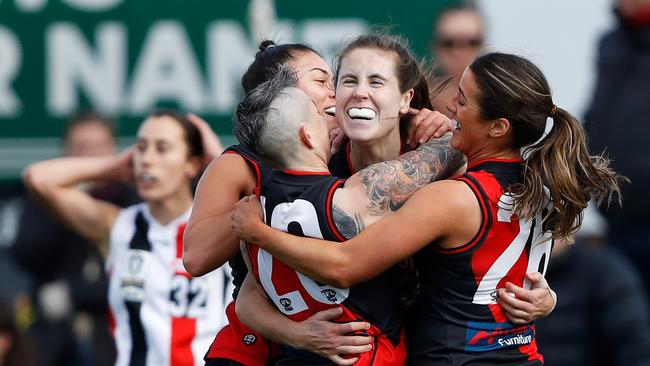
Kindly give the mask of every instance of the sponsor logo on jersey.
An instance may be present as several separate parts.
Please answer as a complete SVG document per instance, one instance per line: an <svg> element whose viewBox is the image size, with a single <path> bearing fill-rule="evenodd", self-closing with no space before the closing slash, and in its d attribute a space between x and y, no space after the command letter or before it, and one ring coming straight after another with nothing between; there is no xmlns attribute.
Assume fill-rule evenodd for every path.
<svg viewBox="0 0 650 366"><path fill-rule="evenodd" d="M496 341L502 346L508 346L521 345L530 344L532 341L532 335L523 335L519 334L517 335L512 337L506 338L500 338Z"/></svg>
<svg viewBox="0 0 650 366"><path fill-rule="evenodd" d="M293 310L292 303L290 299L285 297L286 298L280 298L279 300L280 304L284 307L285 311L291 311Z"/></svg>
<svg viewBox="0 0 650 366"><path fill-rule="evenodd" d="M244 336L242 340L247 345L251 345L255 343L257 339L255 335L251 333L249 333Z"/></svg>
<svg viewBox="0 0 650 366"><path fill-rule="evenodd" d="M534 329L531 325L519 326L507 322L499 323L468 322L468 328L466 333L465 346L465 350L471 352L482 352L523 345L532 343L534 336Z"/></svg>
<svg viewBox="0 0 650 366"><path fill-rule="evenodd" d="M321 293L326 296L327 300L333 303L337 303L336 291L335 291L331 289L325 289L321 290Z"/></svg>

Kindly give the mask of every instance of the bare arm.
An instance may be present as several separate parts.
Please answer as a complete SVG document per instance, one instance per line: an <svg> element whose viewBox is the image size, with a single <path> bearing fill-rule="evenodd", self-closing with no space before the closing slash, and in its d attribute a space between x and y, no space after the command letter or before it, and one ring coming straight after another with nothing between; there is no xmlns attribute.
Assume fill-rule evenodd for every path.
<svg viewBox="0 0 650 366"><path fill-rule="evenodd" d="M480 225L480 210L475 197L471 191L464 183L455 181L442 181L433 183L420 190L399 210L366 229L353 238L343 243L320 240L294 236L271 228L259 220L247 225L246 231L240 231L237 223L243 215L261 215L258 199L251 198L248 202L242 200L238 204L243 210L236 210L233 216L233 225L238 235L247 241L256 243L268 251L275 257L302 273L316 280L339 287L348 287L366 281L440 237L444 241L460 243L470 240ZM478 216L477 225L465 225L468 217ZM364 266L358 266L358 258L364 258Z"/></svg>
<svg viewBox="0 0 650 366"><path fill-rule="evenodd" d="M337 227L346 238L350 238L365 227L377 221L387 214L397 210L419 189L433 181L447 178L464 165L464 156L450 146L451 135L432 140L420 145L416 150L404 154L396 160L377 163L365 168L347 180L343 189L337 190L334 196L333 210L333 218Z"/></svg>
<svg viewBox="0 0 650 366"><path fill-rule="evenodd" d="M242 197L251 193L256 184L256 178L251 170L242 157L236 154L224 154L214 159L210 164L202 176L196 190L192 211L184 237L184 248L183 259L184 265L188 272L194 276L201 276L219 267L239 251L239 241L234 235L230 226L230 214L236 202Z"/></svg>
<svg viewBox="0 0 650 366"><path fill-rule="evenodd" d="M26 168L23 174L23 181L32 194L53 214L69 227L87 239L97 243L106 242L109 238L112 225L119 212L120 208L113 204L96 199L87 193L79 189L77 185L82 182L112 177L130 171L130 150L120 155L103 157L67 158L53 159L36 163Z"/></svg>

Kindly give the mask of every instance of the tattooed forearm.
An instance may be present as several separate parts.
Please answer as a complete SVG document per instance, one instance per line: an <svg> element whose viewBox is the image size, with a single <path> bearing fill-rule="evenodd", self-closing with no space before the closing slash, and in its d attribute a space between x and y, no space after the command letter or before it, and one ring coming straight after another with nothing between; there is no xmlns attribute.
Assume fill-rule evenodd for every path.
<svg viewBox="0 0 650 366"><path fill-rule="evenodd" d="M450 136L430 141L421 145L415 150L402 155L398 160L375 164L359 172L362 183L365 187L368 198L368 209L371 215L382 215L387 212L399 209L416 190L433 181L447 178L464 164L464 156L450 146Z"/></svg>
<svg viewBox="0 0 650 366"><path fill-rule="evenodd" d="M336 205L332 203L332 214L336 227L343 236L347 239L352 238L365 228L365 224L361 216L357 213L355 213L354 217L350 216L346 212Z"/></svg>

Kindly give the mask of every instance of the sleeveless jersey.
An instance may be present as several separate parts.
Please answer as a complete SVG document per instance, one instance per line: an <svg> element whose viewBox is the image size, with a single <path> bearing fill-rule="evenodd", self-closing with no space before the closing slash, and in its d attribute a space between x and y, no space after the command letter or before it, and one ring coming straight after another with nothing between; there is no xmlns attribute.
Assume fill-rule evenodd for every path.
<svg viewBox="0 0 650 366"><path fill-rule="evenodd" d="M249 148L242 144L233 145L224 150L223 154L236 154L241 156L246 162L256 177L256 189L258 189L263 181L269 176L271 169L258 158ZM234 286L233 299L236 298L238 292L245 278L248 271L242 256L239 250L236 255L232 257L229 261L230 266L232 270L232 275Z"/></svg>
<svg viewBox="0 0 650 366"><path fill-rule="evenodd" d="M276 352L275 345L242 323L234 310L235 306L234 300L226 308L227 323L215 337L206 353L204 358L207 363L222 364L225 360L234 361L245 366L265 366L274 358ZM222 154L236 154L242 157L256 177L256 184L255 191L258 192L261 184L270 174L271 169L258 158L249 148L242 144L229 146ZM229 260L232 273L234 288L231 298L235 299L248 271L241 253L239 252Z"/></svg>
<svg viewBox="0 0 650 366"><path fill-rule="evenodd" d="M121 210L111 230L109 258L106 265L109 276L109 298L111 325L117 348L117 365L202 365L202 356L216 333L225 322L224 310L227 297L231 289L227 266L222 267L202 277L193 278L182 265L182 239L189 215L189 210L169 224L163 225L153 218L145 202Z"/></svg>
<svg viewBox="0 0 650 366"><path fill-rule="evenodd" d="M249 245L249 252L255 276L271 300L282 313L296 321L302 321L319 311L338 306L343 307L344 313L334 321L341 322L364 320L372 324L369 333L383 344L376 343L373 351L381 353L374 360L359 361L358 365L380 365L399 364L400 354L394 350L400 343L401 317L396 268L392 268L373 279L353 287L345 289L337 288L319 283L298 272L271 256L271 254L255 245ZM272 227L297 235L336 241L346 240L336 228L332 215L332 200L335 190L343 185L343 181L333 177L328 173L284 171L273 171L268 180L262 184L260 199L264 207L265 221ZM306 352L295 352L284 347L283 355L290 358L295 357L301 361L285 362L281 364L322 364L322 359L316 355L306 356ZM387 349L392 356L380 355ZM364 260L360 259L359 265L363 265Z"/></svg>
<svg viewBox="0 0 650 366"><path fill-rule="evenodd" d="M406 314L406 327L408 332L414 314L413 309L418 295L418 284L416 266L411 256L398 264L399 272L399 281L400 297L403 308L402 312ZM350 157L350 142L347 138L339 150L335 154L331 156L328 166L329 170L333 176L346 179L356 173Z"/></svg>
<svg viewBox="0 0 650 366"><path fill-rule="evenodd" d="M496 289L504 287L506 282L530 288L525 277L527 272L539 271L544 274L547 266L552 245L549 232L542 227L543 212L539 212L533 220L519 220L513 213L513 197L506 191L509 186L522 180L522 160L487 159L471 164L466 174L456 179L467 184L477 197L482 213L482 221L479 232L468 244L452 249L442 249L433 244L423 249L417 256L422 299L415 331L409 335L409 363L414 365L429 364L491 364L542 365L543 359L537 350L534 325L530 324L519 326L508 321L503 310L496 302Z"/></svg>

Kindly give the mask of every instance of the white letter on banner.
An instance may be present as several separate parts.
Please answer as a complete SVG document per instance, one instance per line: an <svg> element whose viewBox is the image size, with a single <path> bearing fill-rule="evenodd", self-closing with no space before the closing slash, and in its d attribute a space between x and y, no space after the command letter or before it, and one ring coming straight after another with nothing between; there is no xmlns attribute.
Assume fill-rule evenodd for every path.
<svg viewBox="0 0 650 366"><path fill-rule="evenodd" d="M0 116L5 117L11 117L15 116L20 112L21 106L21 102L12 88L11 84L16 77L20 69L22 57L22 51L18 38L11 32L0 25Z"/></svg>
<svg viewBox="0 0 650 366"><path fill-rule="evenodd" d="M23 12L36 12L41 11L46 4L48 0L16 0L15 4L17 9Z"/></svg>
<svg viewBox="0 0 650 366"><path fill-rule="evenodd" d="M234 105L239 98L241 92L240 81L249 64L253 61L256 49L246 35L243 28L237 21L218 21L208 26L207 37L207 65L212 92L209 101L210 109L222 114L231 113Z"/></svg>
<svg viewBox="0 0 650 366"><path fill-rule="evenodd" d="M125 70L125 57L126 33L123 25L113 22L101 24L98 28L95 39L96 49L92 50L77 27L71 23L54 23L47 31L47 103L50 113L57 115L66 115L78 109L78 91L83 89L94 107L102 111L109 112L117 111L120 105L123 89Z"/></svg>
<svg viewBox="0 0 650 366"><path fill-rule="evenodd" d="M130 110L136 114L147 113L159 100L172 101L177 101L182 107L195 112L202 112L202 96L204 92L201 78L200 69L185 31L179 23L171 21L161 21L153 25L146 39L134 71L130 96Z"/></svg>
<svg viewBox="0 0 650 366"><path fill-rule="evenodd" d="M338 51L342 42L347 42L359 35L367 33L367 22L362 19L338 19L334 20L306 20L303 24L302 38L305 43L309 44L318 45L319 50L321 50L324 58L329 62Z"/></svg>
<svg viewBox="0 0 650 366"><path fill-rule="evenodd" d="M90 12L100 12L110 10L120 4L123 0L64 0L68 5L78 10Z"/></svg>

